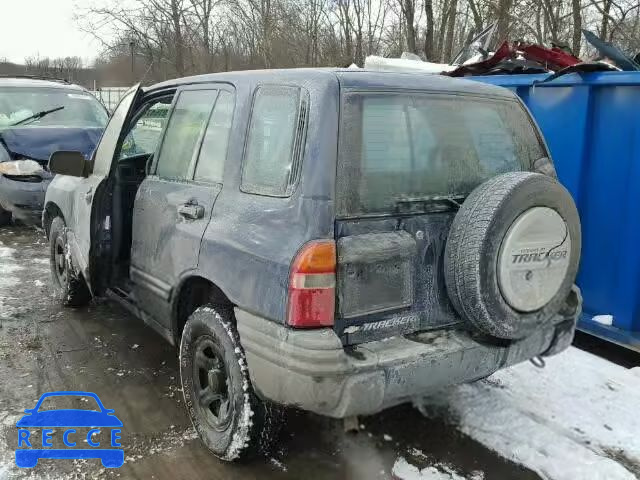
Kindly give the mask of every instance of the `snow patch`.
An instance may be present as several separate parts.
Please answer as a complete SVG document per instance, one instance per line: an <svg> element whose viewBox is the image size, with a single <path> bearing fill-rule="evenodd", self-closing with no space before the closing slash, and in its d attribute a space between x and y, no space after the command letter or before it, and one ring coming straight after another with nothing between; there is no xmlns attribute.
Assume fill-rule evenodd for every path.
<svg viewBox="0 0 640 480"><path fill-rule="evenodd" d="M284 472L287 472L288 469L287 468L282 462L274 457L270 458L270 463L275 467Z"/></svg>
<svg viewBox="0 0 640 480"><path fill-rule="evenodd" d="M439 464L421 469L407 462L403 457L399 457L395 462L392 469L392 475L394 479L401 480L484 480L484 475L480 472L474 472L471 476L467 477L462 476L457 473L450 467L446 465Z"/></svg>
<svg viewBox="0 0 640 480"><path fill-rule="evenodd" d="M16 427L16 422L22 418L23 414L13 414L7 411L0 411L0 426Z"/></svg>
<svg viewBox="0 0 640 480"><path fill-rule="evenodd" d="M462 432L508 459L523 465L534 471L542 478L552 480L574 480L580 478L615 480L634 480L640 471L640 416L637 409L640 404L640 378L632 372L598 357L572 347L560 355L546 359L546 369L538 369L527 363L498 372L487 380L460 386L441 396L423 400L417 407L425 414L429 415L429 405L445 406Z"/></svg>
<svg viewBox="0 0 640 480"><path fill-rule="evenodd" d="M254 415L251 406L247 377L245 376L243 380L243 392L244 400L237 427L226 453L226 457L230 460L238 458L243 450L249 443L250 430L253 424L251 417ZM247 370L246 361L243 354L239 359L239 364L243 373ZM224 322L222 323L229 333L228 325Z"/></svg>
<svg viewBox="0 0 640 480"><path fill-rule="evenodd" d="M15 308L6 304L6 301L13 299L12 294L12 287L19 284L20 280L16 273L25 269L23 266L17 264L15 256L16 249L9 247L2 246L0 241L0 318L10 317L15 312Z"/></svg>
<svg viewBox="0 0 640 480"><path fill-rule="evenodd" d="M611 326L613 325L613 321L614 319L612 315L608 314L604 315L596 315L592 317L592 321L607 326Z"/></svg>
<svg viewBox="0 0 640 480"><path fill-rule="evenodd" d="M2 264L4 265L0 265L0 273L3 274L9 274L14 273L20 271L24 269L25 268L21 266L16 264Z"/></svg>
<svg viewBox="0 0 640 480"><path fill-rule="evenodd" d="M10 247L6 247L0 246L0 258L5 258L12 257L16 254L16 249Z"/></svg>

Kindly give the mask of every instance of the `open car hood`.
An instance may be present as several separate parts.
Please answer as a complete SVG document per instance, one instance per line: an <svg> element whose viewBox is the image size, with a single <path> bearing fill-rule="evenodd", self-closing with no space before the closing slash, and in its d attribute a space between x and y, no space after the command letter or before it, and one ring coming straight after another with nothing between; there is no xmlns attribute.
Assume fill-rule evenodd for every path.
<svg viewBox="0 0 640 480"><path fill-rule="evenodd" d="M47 163L52 152L61 150L78 151L89 159L101 137L103 129L96 127L13 127L0 131L0 139L13 158L24 157Z"/></svg>

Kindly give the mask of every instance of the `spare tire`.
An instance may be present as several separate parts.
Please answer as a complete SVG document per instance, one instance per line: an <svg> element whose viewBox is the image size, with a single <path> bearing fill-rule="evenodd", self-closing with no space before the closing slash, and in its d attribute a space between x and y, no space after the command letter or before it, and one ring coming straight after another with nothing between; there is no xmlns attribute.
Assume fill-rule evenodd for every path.
<svg viewBox="0 0 640 480"><path fill-rule="evenodd" d="M573 199L565 188L551 177L529 172L512 172L497 176L480 185L467 197L453 221L446 245L444 266L447 291L454 307L460 316L482 332L501 339L521 339L551 320L560 309L569 294L577 273L581 247L580 221Z"/></svg>

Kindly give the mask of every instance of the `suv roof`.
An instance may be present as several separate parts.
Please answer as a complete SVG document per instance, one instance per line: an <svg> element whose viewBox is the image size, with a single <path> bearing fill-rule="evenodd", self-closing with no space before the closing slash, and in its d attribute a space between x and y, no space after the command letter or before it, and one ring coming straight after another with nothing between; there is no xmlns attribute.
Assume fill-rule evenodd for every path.
<svg viewBox="0 0 640 480"><path fill-rule="evenodd" d="M65 80L47 77L26 75L0 75L0 87L35 87L69 89L84 91L85 89L78 85L70 83Z"/></svg>
<svg viewBox="0 0 640 480"><path fill-rule="evenodd" d="M431 74L402 72L381 72L362 69L318 68L298 68L294 69L257 70L222 72L179 78L152 85L144 90L151 91L191 84L223 81L257 83L278 81L283 82L329 81L337 79L343 87L354 88L375 88L427 90L445 92L451 92L488 95L512 98L516 95L504 88L478 82Z"/></svg>

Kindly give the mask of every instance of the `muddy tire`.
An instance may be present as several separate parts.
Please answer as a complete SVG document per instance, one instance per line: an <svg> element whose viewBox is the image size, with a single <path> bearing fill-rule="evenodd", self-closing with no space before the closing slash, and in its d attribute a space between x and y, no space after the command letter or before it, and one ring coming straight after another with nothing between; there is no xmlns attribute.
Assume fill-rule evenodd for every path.
<svg viewBox="0 0 640 480"><path fill-rule="evenodd" d="M281 425L282 409L262 401L255 395L250 380L245 355L234 324L231 310L207 306L198 308L189 318L183 330L180 346L180 376L187 414L205 446L218 458L225 461L239 461L267 454L276 440Z"/></svg>
<svg viewBox="0 0 640 480"><path fill-rule="evenodd" d="M467 198L457 214L450 230L445 251L445 281L452 304L461 317L483 333L501 339L522 339L550 321L560 311L574 283L577 272L581 247L580 223L576 207L568 191L554 179L541 174L525 172L512 172L495 177L476 188Z"/></svg>
<svg viewBox="0 0 640 480"><path fill-rule="evenodd" d="M4 209L0 206L0 227L8 225L11 223L12 216L11 212Z"/></svg>
<svg viewBox="0 0 640 480"><path fill-rule="evenodd" d="M91 295L84 278L81 273L76 271L72 264L69 252L69 246L67 241L66 226L62 217L55 217L51 224L49 236L50 248L50 265L54 290L64 306L79 307L87 304L91 299Z"/></svg>

